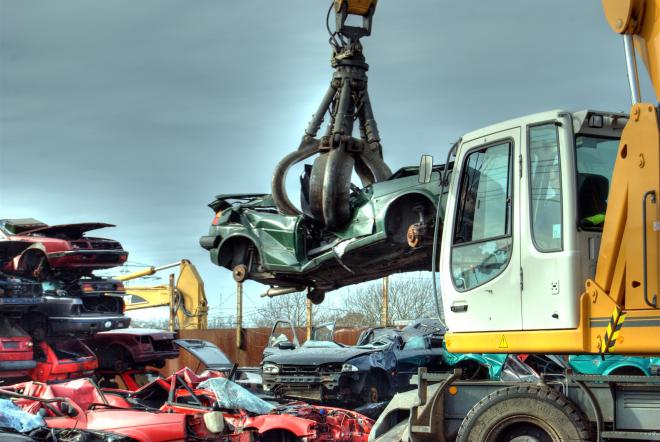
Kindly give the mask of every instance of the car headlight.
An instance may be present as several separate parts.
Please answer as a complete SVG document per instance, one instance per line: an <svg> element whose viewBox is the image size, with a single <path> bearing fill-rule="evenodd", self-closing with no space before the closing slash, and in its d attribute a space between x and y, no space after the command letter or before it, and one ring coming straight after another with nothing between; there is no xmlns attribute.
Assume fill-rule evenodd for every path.
<svg viewBox="0 0 660 442"><path fill-rule="evenodd" d="M359 371L358 367L355 366L351 364L346 363L342 365L342 372L355 372Z"/></svg>
<svg viewBox="0 0 660 442"><path fill-rule="evenodd" d="M278 374L280 370L278 366L274 364L270 363L265 363L262 368L263 373L274 374Z"/></svg>

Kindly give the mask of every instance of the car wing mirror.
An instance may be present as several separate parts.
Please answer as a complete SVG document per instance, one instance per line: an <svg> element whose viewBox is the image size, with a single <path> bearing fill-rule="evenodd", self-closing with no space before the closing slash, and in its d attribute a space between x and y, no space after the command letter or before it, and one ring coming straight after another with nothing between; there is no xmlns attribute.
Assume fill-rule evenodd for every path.
<svg viewBox="0 0 660 442"><path fill-rule="evenodd" d="M292 350L296 348L296 346L292 343L288 341L282 341L278 343L277 342L277 347L282 350Z"/></svg>
<svg viewBox="0 0 660 442"><path fill-rule="evenodd" d="M433 157L430 155L422 155L421 157L419 169L419 184L426 184L430 183L433 169Z"/></svg>

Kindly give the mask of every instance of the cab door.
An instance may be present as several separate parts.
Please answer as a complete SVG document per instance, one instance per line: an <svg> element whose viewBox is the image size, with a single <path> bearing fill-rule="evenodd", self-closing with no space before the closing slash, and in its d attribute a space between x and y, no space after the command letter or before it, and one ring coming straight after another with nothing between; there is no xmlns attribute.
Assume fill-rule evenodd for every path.
<svg viewBox="0 0 660 442"><path fill-rule="evenodd" d="M443 300L447 324L451 332L515 330L522 329L521 305L520 218L519 184L520 178L520 149L521 127L514 127L464 142L459 148L450 189L443 232L440 269L443 291Z"/></svg>
<svg viewBox="0 0 660 442"><path fill-rule="evenodd" d="M583 289L584 281L579 279L580 255L577 245L575 223L576 216L574 196L574 162L573 133L570 120L559 118L532 124L527 127L522 151L523 165L521 184L521 266L523 278L522 306L523 330L546 329L564 329L577 327L579 319L579 303L574 302Z"/></svg>

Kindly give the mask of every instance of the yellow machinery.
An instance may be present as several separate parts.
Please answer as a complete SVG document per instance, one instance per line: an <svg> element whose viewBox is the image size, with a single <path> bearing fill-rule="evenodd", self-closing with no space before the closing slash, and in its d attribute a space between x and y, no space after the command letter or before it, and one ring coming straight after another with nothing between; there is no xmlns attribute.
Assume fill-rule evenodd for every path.
<svg viewBox="0 0 660 442"><path fill-rule="evenodd" d="M160 271L172 268L179 267L179 274L175 284L173 274L171 274L167 285L149 286L132 286L126 287L126 296L124 297L127 311L156 307L168 306L170 314L169 325L170 330L189 329L207 329L207 321L208 305L205 294L203 281L194 265L189 260L181 260L180 262L158 267L151 267L147 269L132 273L118 276L114 279L122 281L133 280L152 275Z"/></svg>
<svg viewBox="0 0 660 442"><path fill-rule="evenodd" d="M641 102L635 48L647 68L656 96L660 100L660 0L602 0L608 22L615 31L623 35L627 66L633 104L628 122L623 130L611 181L604 226L599 249L595 276L586 281L583 294L557 312L557 316L579 307L579 321L577 328L553 330L537 324L516 328L484 328L483 321L474 321L447 335L447 346L452 352L570 353L660 354L660 310L658 300L660 285L660 213L657 206L660 193L660 139L656 104ZM527 296L542 296L546 288L533 281L524 280ZM511 309L493 308L492 321L511 315ZM506 293L490 290L492 304L504 303ZM447 214L444 229L459 227L446 224L457 221ZM456 250L443 242L442 256ZM443 286L443 295L461 288ZM570 204L575 204L575 195L564 195ZM521 292L523 283L523 262L520 272ZM557 279L558 288L567 282ZM511 284L508 291L519 290ZM457 329L448 322L450 329Z"/></svg>

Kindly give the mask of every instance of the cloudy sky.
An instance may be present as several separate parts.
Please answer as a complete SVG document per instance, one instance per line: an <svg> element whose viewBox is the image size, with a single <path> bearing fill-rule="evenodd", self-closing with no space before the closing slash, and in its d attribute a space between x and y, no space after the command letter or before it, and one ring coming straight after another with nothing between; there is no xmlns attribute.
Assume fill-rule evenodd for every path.
<svg viewBox="0 0 660 442"><path fill-rule="evenodd" d="M269 192L270 174L279 159L295 148L332 75L324 20L328 0L246 1L120 0L91 2L87 0L34 1L0 0L0 217L34 217L52 224L101 220L119 225L102 233L121 241L130 252L130 262L158 265L189 258L197 265L205 280L210 303L216 312L232 312L234 284L229 271L212 266L205 251L198 246L198 238L206 232L214 214L206 205L218 193ZM431 153L441 162L451 142L468 130L513 117L554 108L629 110L629 100L621 40L608 28L598 1L462 0L379 1L372 37L364 40L370 71L370 93L383 141L385 156L392 168L417 163L421 153ZM258 306L262 285L247 285L247 308Z"/></svg>

